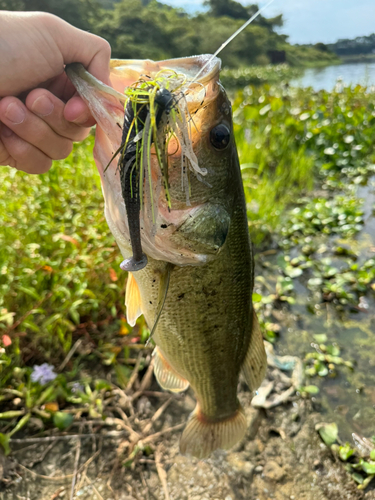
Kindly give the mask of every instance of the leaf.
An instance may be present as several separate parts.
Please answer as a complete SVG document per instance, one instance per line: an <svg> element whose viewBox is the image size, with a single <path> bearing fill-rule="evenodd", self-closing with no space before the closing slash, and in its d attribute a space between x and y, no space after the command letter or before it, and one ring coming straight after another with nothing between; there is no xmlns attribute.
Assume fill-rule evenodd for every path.
<svg viewBox="0 0 375 500"><path fill-rule="evenodd" d="M0 419L10 419L24 415L24 411L22 410L11 410L6 412L0 413Z"/></svg>
<svg viewBox="0 0 375 500"><path fill-rule="evenodd" d="M0 444L3 448L6 456L10 454L10 445L9 447L10 436L7 434L0 433Z"/></svg>
<svg viewBox="0 0 375 500"><path fill-rule="evenodd" d="M125 389L130 377L131 373L131 369L124 365L122 365L118 363L117 362L114 366L116 375L117 377L118 384L119 384L121 388Z"/></svg>
<svg viewBox="0 0 375 500"><path fill-rule="evenodd" d="M314 338L318 344L324 344L327 340L327 335L323 333L324 334L314 334L313 336Z"/></svg>
<svg viewBox="0 0 375 500"><path fill-rule="evenodd" d="M50 413L57 412L59 410L59 406L57 402L47 402L44 407L46 411L52 412Z"/></svg>
<svg viewBox="0 0 375 500"><path fill-rule="evenodd" d="M340 446L339 449L339 455L341 460L343 461L347 461L355 452L350 446L347 442L344 446Z"/></svg>
<svg viewBox="0 0 375 500"><path fill-rule="evenodd" d="M362 463L362 467L363 471L367 473L368 474L375 474L375 463L371 463L364 461Z"/></svg>
<svg viewBox="0 0 375 500"><path fill-rule="evenodd" d="M356 472L351 475L351 476L358 484L362 484L364 480L363 476L360 474Z"/></svg>
<svg viewBox="0 0 375 500"><path fill-rule="evenodd" d="M79 242L74 238L68 235L67 235L60 233L53 236L54 241L56 241L60 239L71 243L76 246L79 246Z"/></svg>
<svg viewBox="0 0 375 500"><path fill-rule="evenodd" d="M104 389L107 390L111 390L112 388L111 384L107 381L102 379L97 379L99 380L95 380L95 390L99 391Z"/></svg>
<svg viewBox="0 0 375 500"><path fill-rule="evenodd" d="M262 295L261 295L257 293L253 293L252 296L252 301L255 303L261 302L262 298Z"/></svg>
<svg viewBox="0 0 375 500"><path fill-rule="evenodd" d="M2 337L2 342L5 348L6 347L11 346L12 342L11 338L7 335L4 334Z"/></svg>
<svg viewBox="0 0 375 500"><path fill-rule="evenodd" d="M53 419L54 425L60 430L64 430L69 427L72 423L74 419L74 418L72 414L59 411L58 411L54 414Z"/></svg>
<svg viewBox="0 0 375 500"><path fill-rule="evenodd" d="M375 475L374 473L374 475L370 475L364 480L362 484L358 486L358 489L363 490L368 486L370 482L374 479Z"/></svg>
<svg viewBox="0 0 375 500"><path fill-rule="evenodd" d="M314 395L319 393L320 391L319 387L318 387L314 385L309 385L301 388L302 391L307 393L310 394Z"/></svg>
<svg viewBox="0 0 375 500"><path fill-rule="evenodd" d="M375 449L373 449L370 453L370 459L375 461Z"/></svg>
<svg viewBox="0 0 375 500"><path fill-rule="evenodd" d="M322 439L328 447L329 446L330 446L336 442L338 437L338 428L336 423L329 423L331 424L324 423L320 423L322 424L317 424L315 428L319 433Z"/></svg>
<svg viewBox="0 0 375 500"><path fill-rule="evenodd" d="M112 268L109 269L110 279L114 282L118 280L118 277L115 270Z"/></svg>

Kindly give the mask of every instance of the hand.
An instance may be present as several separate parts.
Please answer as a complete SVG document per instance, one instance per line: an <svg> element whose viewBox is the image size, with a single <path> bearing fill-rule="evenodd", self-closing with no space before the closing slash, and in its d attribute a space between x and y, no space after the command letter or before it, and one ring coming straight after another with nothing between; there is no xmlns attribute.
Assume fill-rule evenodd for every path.
<svg viewBox="0 0 375 500"><path fill-rule="evenodd" d="M49 169L53 160L65 158L71 151L73 141L79 141L87 136L89 129L95 122L85 104L75 93L75 89L64 72L65 63L80 62L97 78L108 83L109 73L110 47L106 41L96 36L77 29L58 18L49 14L39 13L16 13L2 11L0 15L0 86L0 108L0 165L8 165L30 173L43 173Z"/></svg>

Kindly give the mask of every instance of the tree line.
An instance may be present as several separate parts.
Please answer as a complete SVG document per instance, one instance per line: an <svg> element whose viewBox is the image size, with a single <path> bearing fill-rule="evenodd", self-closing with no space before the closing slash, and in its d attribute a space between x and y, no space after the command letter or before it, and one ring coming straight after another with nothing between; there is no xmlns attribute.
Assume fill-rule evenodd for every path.
<svg viewBox="0 0 375 500"><path fill-rule="evenodd" d="M7 10L43 11L55 14L81 29L88 30L107 39L112 46L112 57L119 58L162 59L208 53L213 53L241 24L258 10L258 6L254 4L245 6L234 0L209 0L205 2L207 11L190 16L180 8L175 8L154 0L0 0L0 8ZM254 22L230 44L220 55L225 66L236 67L254 64L268 64L272 59L272 53L278 52L284 54L283 58L292 63L303 58L303 50L299 51L296 59L296 50L287 42L287 36L278 33L276 29L283 25L282 15L270 18L260 15Z"/></svg>
<svg viewBox="0 0 375 500"><path fill-rule="evenodd" d="M349 56L362 55L375 54L375 33L368 36L364 36L358 37L354 39L339 39L336 43L327 45L327 47L338 55L341 56Z"/></svg>

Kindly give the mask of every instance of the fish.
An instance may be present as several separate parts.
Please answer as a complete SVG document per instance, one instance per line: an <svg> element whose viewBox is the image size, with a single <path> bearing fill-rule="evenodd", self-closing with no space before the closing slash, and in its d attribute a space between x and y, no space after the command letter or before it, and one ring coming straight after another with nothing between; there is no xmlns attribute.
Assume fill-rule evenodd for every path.
<svg viewBox="0 0 375 500"><path fill-rule="evenodd" d="M218 449L229 449L245 437L247 426L245 412L238 400L237 389L241 372L252 394L256 391L264 378L267 364L262 334L252 303L254 276L254 259L249 234L245 200L239 161L233 131L231 104L219 79L221 63L219 59L209 54L161 61L141 60L111 60L111 87L97 80L76 62L66 68L67 74L97 121L94 155L101 180L105 204L105 218L125 260L132 256L129 226L117 162L111 160L121 146L126 98L123 91L141 78L152 78L163 70L185 75L188 82L182 92L174 94L176 101L183 102L191 149L182 145L183 138L174 136L169 140L167 162L169 199L159 163L155 154L151 154L149 168L143 183L143 206L139 213L140 236L148 264L142 269L128 273L125 304L128 323L133 326L142 313L152 333L155 377L162 388L177 393L192 387L197 403L180 438L180 452L203 459Z"/></svg>

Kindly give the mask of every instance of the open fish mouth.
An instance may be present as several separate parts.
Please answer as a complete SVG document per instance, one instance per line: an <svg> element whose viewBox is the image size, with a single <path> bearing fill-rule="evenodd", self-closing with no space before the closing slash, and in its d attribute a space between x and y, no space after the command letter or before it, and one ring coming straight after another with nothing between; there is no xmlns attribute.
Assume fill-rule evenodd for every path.
<svg viewBox="0 0 375 500"><path fill-rule="evenodd" d="M78 62L67 66L66 71L78 92L88 105L97 122L97 138L94 154L101 177L106 204L106 216L111 230L117 229L128 241L120 247L124 255L125 247L132 248L132 256L126 251L127 256L121 268L133 271L142 269L147 263L147 255L182 265L206 261L206 257L200 254L195 255L188 249L160 249L163 245L156 228L167 225L169 234L187 218L191 208L199 204L189 198L192 191L191 173L209 188L210 183L205 166L199 165L193 146L200 141L202 131L206 132L209 126L199 111L214 101L220 91L219 75L221 60L208 54L156 62L149 60L111 60L111 86L106 85L89 74ZM145 144L136 153L140 171L138 183L134 181L134 175L122 176L122 193L127 210L119 198L119 192L115 177L121 164L122 153L114 158L124 145L124 111L129 103L130 90L135 88L135 82L155 82L159 78L159 90L169 92L173 98L173 108L178 110L178 119L164 118L159 129L159 140L149 140L148 149ZM164 152L160 155L155 155L156 144L163 144L163 137L169 134L168 140L164 140ZM168 179L169 161L181 166L173 171L173 176ZM134 196L134 189L139 189L141 193L137 200ZM172 182L172 197L169 192L170 182ZM132 216L128 209L132 205ZM167 254L172 250L173 258ZM126 164L129 171L129 160ZM173 196L179 190L178 196ZM147 115L143 123L147 122Z"/></svg>

